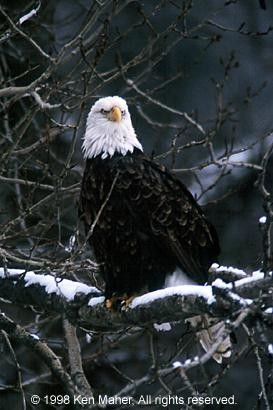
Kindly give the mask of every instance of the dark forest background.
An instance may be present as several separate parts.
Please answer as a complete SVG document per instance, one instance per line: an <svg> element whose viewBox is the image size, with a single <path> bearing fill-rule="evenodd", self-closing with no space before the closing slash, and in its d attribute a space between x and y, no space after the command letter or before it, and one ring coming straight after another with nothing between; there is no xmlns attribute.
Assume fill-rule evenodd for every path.
<svg viewBox="0 0 273 410"><path fill-rule="evenodd" d="M147 154L169 167L180 177L197 199L216 228L221 242L220 264L241 268L250 273L262 267L266 253L264 228L258 219L268 215L268 203L260 188L261 174L268 193L272 196L273 158L270 150L272 146L273 46L273 4L256 0L213 1L168 0L134 1L13 1L0 1L0 147L1 151L0 174L0 265L7 268L17 267L38 272L54 272L59 276L102 286L96 265L92 263L92 252L87 246L78 253L84 238L77 212L80 183L84 165L81 148L87 113L95 100L102 96L119 95L127 100L136 132ZM85 372L95 394L115 394L133 379L139 380L154 365L163 367L173 358L187 358L198 347L186 325L179 324L169 333L156 333L151 328L131 327L115 334L78 329ZM183 378L174 374L164 381L151 378L148 383L140 384L137 393L191 395L192 389L218 396L234 395L240 409L264 409L254 344L241 328L237 335L236 353L230 363L220 366L211 361ZM23 409L22 388L28 408L32 408L29 400L30 394L64 393L43 362L17 342L10 349L3 334L0 339L0 409ZM1 309L26 329L42 338L66 362L67 352L60 317L20 307L2 300ZM272 357L261 351L265 383L272 401ZM20 367L22 389L18 388L18 362ZM37 408L51 408L42 402Z"/></svg>

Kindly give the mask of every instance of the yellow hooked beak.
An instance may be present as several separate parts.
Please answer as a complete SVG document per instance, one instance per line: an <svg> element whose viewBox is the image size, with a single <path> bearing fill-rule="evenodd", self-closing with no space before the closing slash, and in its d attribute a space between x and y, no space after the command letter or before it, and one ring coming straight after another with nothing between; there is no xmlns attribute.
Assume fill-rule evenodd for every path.
<svg viewBox="0 0 273 410"><path fill-rule="evenodd" d="M122 114L120 108L116 106L114 106L111 110L109 114L108 115L108 119L115 122L120 122L122 118Z"/></svg>

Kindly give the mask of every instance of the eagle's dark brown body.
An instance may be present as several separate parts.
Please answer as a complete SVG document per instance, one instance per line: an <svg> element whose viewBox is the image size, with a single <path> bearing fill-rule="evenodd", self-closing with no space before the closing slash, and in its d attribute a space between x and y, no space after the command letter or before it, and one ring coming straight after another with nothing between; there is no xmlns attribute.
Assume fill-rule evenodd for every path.
<svg viewBox="0 0 273 410"><path fill-rule="evenodd" d="M163 167L150 160L140 151L135 149L133 153L129 153L124 156L117 154L110 158L102 159L98 157L87 160L82 185L80 203L80 214L85 223L87 233L97 217L98 218L89 241L94 251L98 263L102 264L102 272L106 285L105 294L106 298L110 298L114 295L132 295L143 290L154 290L163 286L166 275L172 273L178 265L191 279L199 283L204 283L207 279L207 272L212 262L216 260L219 250L218 240L214 229L204 216L203 212L185 186L172 174Z"/></svg>

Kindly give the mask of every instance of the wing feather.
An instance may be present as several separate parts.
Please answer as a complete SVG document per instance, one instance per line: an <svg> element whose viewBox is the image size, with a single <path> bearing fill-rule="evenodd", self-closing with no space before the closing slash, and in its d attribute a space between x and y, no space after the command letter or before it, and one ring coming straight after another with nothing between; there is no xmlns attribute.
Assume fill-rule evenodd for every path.
<svg viewBox="0 0 273 410"><path fill-rule="evenodd" d="M206 219L202 210L188 190L176 176L161 166L150 160L143 153L136 155L119 156L103 160L95 159L87 165L83 181L80 203L80 215L86 222L90 226L96 215L118 171L119 175L111 195L111 200L105 207L104 216L99 219L98 226L108 232L112 230L118 231L118 224L122 224L122 233L126 232L126 238L118 238L127 241L134 236L133 230L137 231L137 237L150 238L155 242L162 254L171 259L186 273L196 281L201 283L207 280L208 269L217 258L219 251L219 247L217 235L213 227ZM115 215L119 215L116 229L113 224ZM98 240L96 246L100 246ZM130 252L134 250L132 245ZM103 255L103 249L99 252ZM104 179L101 174L105 173ZM113 231L113 241L115 236Z"/></svg>
<svg viewBox="0 0 273 410"><path fill-rule="evenodd" d="M130 157L116 163L121 175L115 188L117 197L125 203L129 214L134 220L138 230L151 237L156 241L163 252L177 258L177 264L197 282L204 282L207 278L207 272L212 263L216 260L219 253L219 245L217 236L214 229L206 219L202 210L188 190L177 177L163 167L148 159L143 154L136 158Z"/></svg>

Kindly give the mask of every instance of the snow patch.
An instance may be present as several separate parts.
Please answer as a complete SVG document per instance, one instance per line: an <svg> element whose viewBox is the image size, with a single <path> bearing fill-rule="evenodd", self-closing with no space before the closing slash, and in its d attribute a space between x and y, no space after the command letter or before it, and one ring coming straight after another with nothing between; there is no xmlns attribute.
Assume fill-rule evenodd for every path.
<svg viewBox="0 0 273 410"><path fill-rule="evenodd" d="M263 216L259 218L259 223L261 224L265 224L267 220L267 217L265 216Z"/></svg>
<svg viewBox="0 0 273 410"><path fill-rule="evenodd" d="M259 270L253 272L251 276L246 275L244 272L239 269L233 268L232 268L235 273L236 269L239 272L243 272L246 277L236 280L233 284L231 283L225 283L222 279L218 278L214 281L213 280L212 286L213 286L224 289L232 289L234 284L235 288L236 288L244 285L264 278L264 272L263 272ZM231 268L224 267L219 267L219 269L221 268L222 273L224 268L228 271L231 272ZM268 274L272 275L272 272Z"/></svg>
<svg viewBox="0 0 273 410"><path fill-rule="evenodd" d="M178 368L182 367L182 363L180 361L176 361L172 363L173 368Z"/></svg>
<svg viewBox="0 0 273 410"><path fill-rule="evenodd" d="M93 339L93 334L90 332L91 333L86 333L86 341L89 345L92 341Z"/></svg>
<svg viewBox="0 0 273 410"><path fill-rule="evenodd" d="M26 21L33 17L34 16L36 16L39 9L40 9L41 4L39 1L39 4L37 8L36 9L32 9L30 12L23 16L19 19L19 25L21 25Z"/></svg>
<svg viewBox="0 0 273 410"><path fill-rule="evenodd" d="M69 245L65 246L65 251L69 253L71 253L73 250L75 246L76 242L76 235L71 235L69 239L68 244Z"/></svg>
<svg viewBox="0 0 273 410"><path fill-rule="evenodd" d="M167 332L171 330L171 326L170 323L166 322L167 323L158 324L156 323L153 325L156 331L161 332Z"/></svg>
<svg viewBox="0 0 273 410"><path fill-rule="evenodd" d="M238 302L241 306L248 306L252 304L253 303L253 299L243 298L238 295L234 293L230 293L229 295L233 300Z"/></svg>
<svg viewBox="0 0 273 410"><path fill-rule="evenodd" d="M19 276L24 274L24 278L26 285L26 287L37 284L41 286L45 287L45 291L49 294L54 293L64 296L68 300L73 300L77 292L78 293L90 294L91 292L96 293L100 292L95 287L89 286L85 284L65 279L58 278L48 274L37 274L32 271L27 272L21 269L8 269L7 274L4 269L5 268L0 268L0 278L11 277Z"/></svg>
<svg viewBox="0 0 273 410"><path fill-rule="evenodd" d="M212 286L223 289L231 289L232 285L230 284L225 283L222 279L218 278L212 282Z"/></svg>
<svg viewBox="0 0 273 410"><path fill-rule="evenodd" d="M45 291L49 294L54 293L63 295L67 300L73 300L77 292L78 293L82 293L87 294L91 292L98 292L98 290L85 284L65 279L56 278L50 275L38 274L33 273L35 272L27 272L25 276L26 287L34 284L38 284L41 286L45 287Z"/></svg>
<svg viewBox="0 0 273 410"><path fill-rule="evenodd" d="M207 304L210 305L216 302L216 299L214 295L211 296L211 297L207 299Z"/></svg>
<svg viewBox="0 0 273 410"><path fill-rule="evenodd" d="M89 306L94 306L98 304L102 304L105 300L105 297L104 296L100 296L98 297L93 297L89 300L88 305Z"/></svg>
<svg viewBox="0 0 273 410"><path fill-rule="evenodd" d="M246 272L244 270L236 268L229 266L220 266L219 264L215 263L213 263L210 269L214 272L223 273L227 272L228 273L233 273L236 275L243 276L247 276Z"/></svg>
<svg viewBox="0 0 273 410"><path fill-rule="evenodd" d="M252 276L249 276L245 278L240 279L235 282L236 287L238 287L264 278L264 272L262 272L259 270L252 272Z"/></svg>
<svg viewBox="0 0 273 410"><path fill-rule="evenodd" d="M2 266L0 269L0 278L10 277L14 276L18 276L22 274L26 273L26 270L18 269L9 269L5 270Z"/></svg>
<svg viewBox="0 0 273 410"><path fill-rule="evenodd" d="M216 287L221 289L225 289L229 290L229 291L233 289L233 284L231 283L225 283L222 279L218 278L212 283L213 288L214 287ZM245 299L236 294L232 292L230 292L229 295L233 300L238 302L243 306L247 306L254 302L250 299ZM240 286L241 282L245 283L248 278L242 278L244 279L237 280L235 283L235 290L237 286ZM239 285L237 284L240 283Z"/></svg>
<svg viewBox="0 0 273 410"><path fill-rule="evenodd" d="M271 355L273 355L273 344L269 344L268 347L268 353Z"/></svg>
<svg viewBox="0 0 273 410"><path fill-rule="evenodd" d="M153 302L154 300L161 299L166 297L175 295L182 296L199 296L211 301L213 297L212 290L211 286L187 285L183 285L179 286L176 286L154 291L135 298L130 305L131 308L135 308L135 307Z"/></svg>

